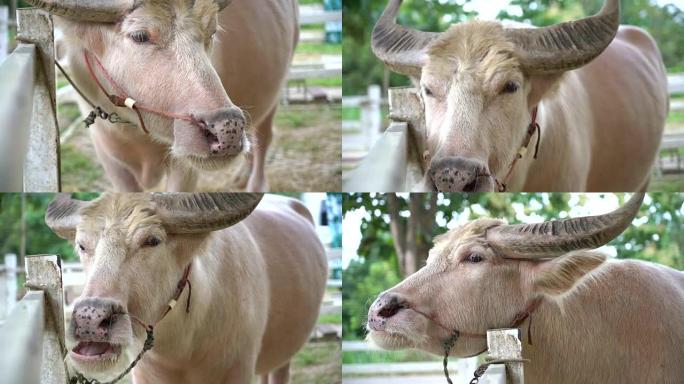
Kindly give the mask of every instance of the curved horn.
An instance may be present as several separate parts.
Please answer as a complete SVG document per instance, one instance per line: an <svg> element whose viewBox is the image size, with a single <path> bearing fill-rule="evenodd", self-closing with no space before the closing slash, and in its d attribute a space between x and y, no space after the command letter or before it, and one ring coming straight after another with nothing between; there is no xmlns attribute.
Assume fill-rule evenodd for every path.
<svg viewBox="0 0 684 384"><path fill-rule="evenodd" d="M606 0L600 12L594 16L576 21L568 22L542 28L530 29L507 29L507 34L518 47L521 64L529 73L538 74L549 74L558 73L578 68L592 61L604 51L613 40L618 30L620 18L620 0Z"/></svg>
<svg viewBox="0 0 684 384"><path fill-rule="evenodd" d="M219 11L223 10L225 8L232 3L233 0L218 0L216 1L219 7Z"/></svg>
<svg viewBox="0 0 684 384"><path fill-rule="evenodd" d="M402 0L390 0L387 6L373 29L371 45L374 54L393 71L406 75L419 77L427 46L441 34L437 33L424 32L404 27L395 23Z"/></svg>
<svg viewBox="0 0 684 384"><path fill-rule="evenodd" d="M256 208L263 196L262 194L242 193L158 193L152 195L152 200L156 205L158 214L161 218L163 224L169 233L197 233L208 232L228 227L244 219Z"/></svg>
<svg viewBox="0 0 684 384"><path fill-rule="evenodd" d="M55 234L65 239L74 239L76 228L80 221L80 210L90 204L89 202L72 199L69 194L58 194L50 203L47 208L45 216L45 222Z"/></svg>
<svg viewBox="0 0 684 384"><path fill-rule="evenodd" d="M95 22L112 23L118 21L121 17L135 7L135 0L117 0L113 1L105 0L25 0L30 4L36 7L41 8L55 15L84 21Z"/></svg>
<svg viewBox="0 0 684 384"><path fill-rule="evenodd" d="M606 244L619 235L628 227L638 212L644 197L644 193L635 193L625 205L615 211L603 215L557 220L534 224L503 225L491 228L487 231L486 237L490 245L498 253L506 257L515 258L548 258L560 256L570 251L581 249L594 249Z"/></svg>

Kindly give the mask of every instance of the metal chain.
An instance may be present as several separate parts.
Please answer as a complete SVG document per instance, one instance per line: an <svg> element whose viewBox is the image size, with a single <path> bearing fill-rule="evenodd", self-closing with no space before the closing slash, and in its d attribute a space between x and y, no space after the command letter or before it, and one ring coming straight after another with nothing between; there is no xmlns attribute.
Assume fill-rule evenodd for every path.
<svg viewBox="0 0 684 384"><path fill-rule="evenodd" d="M103 383L95 379L88 379L81 374L77 372L75 376L70 379L69 384L115 384L128 374L137 364L141 359L145 353L153 347L154 343L154 327L150 325L146 328L146 332L147 336L143 348L132 363L128 366L129 367L113 380Z"/></svg>
<svg viewBox="0 0 684 384"><path fill-rule="evenodd" d="M95 123L95 119L99 118L114 124L119 123L130 123L120 118L120 117L116 112L108 113L101 109L98 105L93 111L91 111L84 121L86 128L88 128Z"/></svg>
<svg viewBox="0 0 684 384"><path fill-rule="evenodd" d="M471 384L478 384L480 379L484 374L488 368L490 364L486 363L481 365L474 371L474 378L468 383Z"/></svg>
<svg viewBox="0 0 684 384"><path fill-rule="evenodd" d="M474 378L468 384L478 384L480 379L486 372L490 365L497 364L502 364L515 362L524 363L530 361L527 359L491 359L480 365L474 372Z"/></svg>
<svg viewBox="0 0 684 384"><path fill-rule="evenodd" d="M123 119L115 112L109 113L103 110L100 106L96 106L91 99L87 97L73 81L58 61L55 59L54 61L57 67L67 80L77 92L93 109L89 114L84 121L86 129L95 123L95 121L98 117L113 124L122 123L127 124L131 124L130 122Z"/></svg>

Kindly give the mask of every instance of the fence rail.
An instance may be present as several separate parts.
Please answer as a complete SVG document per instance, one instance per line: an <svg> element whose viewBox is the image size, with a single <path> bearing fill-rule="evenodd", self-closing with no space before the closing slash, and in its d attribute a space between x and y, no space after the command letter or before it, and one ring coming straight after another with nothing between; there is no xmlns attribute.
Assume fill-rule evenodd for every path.
<svg viewBox="0 0 684 384"><path fill-rule="evenodd" d="M415 112L421 108L420 103L414 89L405 87L392 88L389 93L390 115L393 120L389 127L383 134L357 168L345 174L343 178L343 191L368 192L400 192L409 190L423 178L423 165L418 154L423 152L424 143L422 131L423 123Z"/></svg>
<svg viewBox="0 0 684 384"><path fill-rule="evenodd" d="M60 190L58 133L55 102L54 49L52 20L49 14L37 9L19 9L17 13L18 23L18 33L17 40L21 42L15 50L0 66L0 107L0 191L55 192Z"/></svg>
<svg viewBox="0 0 684 384"><path fill-rule="evenodd" d="M416 381L425 382L427 377L434 381L443 380L443 368L441 362L428 362L375 363L355 364L345 364L342 371L345 383L354 384L360 384L381 383L392 384L394 379L399 383L411 382L405 376L412 376ZM522 347L518 329L495 329L487 331L488 359L517 360L522 359ZM523 384L523 363L517 362L508 362L502 365L494 365L490 367L480 381L481 384L491 383L504 384ZM465 359L456 359L448 365L454 382L467 382L473 378L473 374L478 365L478 358L469 358ZM378 348L365 342L342 341L342 352L362 352L367 353L380 350Z"/></svg>

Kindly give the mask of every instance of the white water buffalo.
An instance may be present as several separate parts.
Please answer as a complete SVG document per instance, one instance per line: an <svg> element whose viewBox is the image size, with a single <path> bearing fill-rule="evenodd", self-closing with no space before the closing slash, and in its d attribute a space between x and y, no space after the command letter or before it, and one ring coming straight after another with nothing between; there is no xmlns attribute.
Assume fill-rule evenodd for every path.
<svg viewBox="0 0 684 384"><path fill-rule="evenodd" d="M94 104L109 112L115 112L128 123L112 123L99 119L91 128L91 136L98 156L116 191L138 191L157 187L166 173L166 189L170 191L193 191L196 186L197 170L223 170L242 154L246 154L246 172L238 183L252 192L268 189L264 173L265 155L272 138L272 125L280 93L298 38L298 8L296 0L112 0L29 0L31 4L45 9L58 16L56 24L63 30L72 77L76 84ZM107 93L122 97L117 105L124 105L126 97L136 101L133 105L141 114L125 107L115 107L92 77L98 78ZM82 102L81 109L86 115L94 108ZM88 68L85 55L89 54L93 75ZM249 127L254 125L254 134L249 135Z"/></svg>
<svg viewBox="0 0 684 384"><path fill-rule="evenodd" d="M607 261L604 255L591 250L607 243L629 226L641 204L644 194L636 194L624 207L609 214L526 225L506 225L501 220L484 219L476 220L436 238L426 266L377 298L369 310L368 319L369 339L387 349L416 348L443 355L442 344L457 330L462 334L453 345L450 355L462 357L476 355L486 350L486 339L481 337L489 329L509 327L529 314L520 326L523 333L523 357L530 360L525 366L525 383L593 383L684 383L682 360L684 353L684 273L656 264L633 260Z"/></svg>
<svg viewBox="0 0 684 384"><path fill-rule="evenodd" d="M86 282L83 292L76 302L67 336L68 362L75 372L100 380L108 380L123 372L142 349L146 334L144 325L154 325L154 347L145 353L133 371L134 384L236 383L251 384L255 373L263 376L262 383L280 384L288 382L289 360L307 342L317 318L326 280L327 268L324 250L315 232L309 212L298 201L269 195L260 203L261 196L248 194L107 194L92 202L77 201L67 197L56 198L47 209L46 222L54 232L72 242L85 268ZM179 304L165 315L167 304L172 298Z"/></svg>
<svg viewBox="0 0 684 384"><path fill-rule="evenodd" d="M494 22L472 21L453 25L444 33L432 33L413 30L394 23L402 0L391 0L373 31L372 46L375 54L392 70L409 76L420 86L426 126L425 177L415 190L460 191L490 191L494 190L531 191L635 191L648 182L651 168L656 158L668 110L668 96L666 71L656 42L643 30L628 26L619 27L620 6L618 0L607 0L599 14L582 20L541 28L526 28Z"/></svg>

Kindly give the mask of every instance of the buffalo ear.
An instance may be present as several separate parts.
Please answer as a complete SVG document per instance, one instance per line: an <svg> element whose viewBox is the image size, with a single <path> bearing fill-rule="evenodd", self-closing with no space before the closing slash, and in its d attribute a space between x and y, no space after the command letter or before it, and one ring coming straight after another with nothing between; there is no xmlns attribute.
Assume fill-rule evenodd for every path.
<svg viewBox="0 0 684 384"><path fill-rule="evenodd" d="M552 296L559 296L571 291L575 286L581 282L586 275L604 263L606 256L596 252L580 251L575 251L551 260L542 262L537 271L534 280L534 288L536 292Z"/></svg>
<svg viewBox="0 0 684 384"><path fill-rule="evenodd" d="M88 205L88 202L72 199L69 194L58 194L50 203L47 208L45 216L45 221L48 226L53 232L62 238L69 240L74 240L77 226L81 219L80 212L82 208Z"/></svg>

